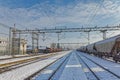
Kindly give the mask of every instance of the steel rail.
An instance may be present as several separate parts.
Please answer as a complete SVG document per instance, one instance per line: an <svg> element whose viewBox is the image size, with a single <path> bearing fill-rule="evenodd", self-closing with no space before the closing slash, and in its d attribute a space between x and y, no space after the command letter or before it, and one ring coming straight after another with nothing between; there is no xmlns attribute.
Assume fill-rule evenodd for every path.
<svg viewBox="0 0 120 80"><path fill-rule="evenodd" d="M64 57L63 55L62 57L61 57L58 59L47 65L41 69L29 76L25 79L23 80L32 80L32 78L41 72L48 67L56 62L60 59ZM68 55L67 56L63 62L63 63L60 64L57 68L52 74L52 75L49 76L48 80L52 80L51 79L54 75L59 69L65 61L69 58L70 54Z"/></svg>
<svg viewBox="0 0 120 80"><path fill-rule="evenodd" d="M97 63L91 59L83 55L81 55L92 62L106 71L120 79L120 76L111 71L103 66Z"/></svg>

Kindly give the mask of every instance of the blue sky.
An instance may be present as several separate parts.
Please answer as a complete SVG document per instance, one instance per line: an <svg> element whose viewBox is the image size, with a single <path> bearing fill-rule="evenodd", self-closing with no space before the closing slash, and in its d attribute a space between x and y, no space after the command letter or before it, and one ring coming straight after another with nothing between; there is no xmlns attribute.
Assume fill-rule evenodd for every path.
<svg viewBox="0 0 120 80"><path fill-rule="evenodd" d="M119 5L120 1L118 0L114 1L116 0L0 0L1 13L0 14L1 22L5 22L1 20L4 20L5 18L5 21L8 20L7 23L9 25L14 24L14 23L28 26L31 25L31 27L34 26L40 27L41 25L41 27L46 26L44 27L53 26L69 26L67 27L73 26L75 25L76 27L83 26L93 26L97 25L100 26L104 26L110 24L117 24L119 21L119 16L115 16L120 12L119 7ZM39 21L42 24L40 25L38 24ZM115 18L117 20L112 20ZM12 17L13 19L13 20L11 19ZM28 22L27 23L27 24L24 23ZM15 20L18 19L17 21ZM46 25L45 23L46 20Z"/></svg>
<svg viewBox="0 0 120 80"><path fill-rule="evenodd" d="M34 5L46 2L49 4L51 4L62 5L62 6L66 5L70 3L72 3L76 0L0 0L1 4L0 2L0 5L9 7L14 8L28 8L33 6Z"/></svg>
<svg viewBox="0 0 120 80"><path fill-rule="evenodd" d="M12 26L16 23L16 27L20 29L24 29L28 28L30 29L41 28L45 28L64 27L64 26L71 27L93 27L97 25L98 26L103 26L103 27L107 25L116 25L120 24L120 0L0 0L0 23L6 24L7 25ZM72 36L77 35L72 33L67 35L69 38L71 34ZM72 41L75 42L76 40L77 39L72 40L71 38L71 43ZM64 39L63 42L67 41L67 39ZM90 40L93 41L98 41L96 40ZM3 30L0 32L4 32ZM78 34L77 37L79 36ZM97 39L99 39L98 37ZM51 41L53 41L52 39Z"/></svg>
<svg viewBox="0 0 120 80"><path fill-rule="evenodd" d="M41 2L40 1L40 0L0 0L0 5L3 6L9 7L12 8L25 8L30 7L36 4L37 3ZM42 0L41 1L45 1L46 0Z"/></svg>
<svg viewBox="0 0 120 80"><path fill-rule="evenodd" d="M78 1L82 3L86 3L95 2L100 2L100 0L0 0L0 5L9 7L14 8L28 8L36 4L47 2L49 3L47 4L52 4L59 5L63 6L68 5L72 3L78 2Z"/></svg>

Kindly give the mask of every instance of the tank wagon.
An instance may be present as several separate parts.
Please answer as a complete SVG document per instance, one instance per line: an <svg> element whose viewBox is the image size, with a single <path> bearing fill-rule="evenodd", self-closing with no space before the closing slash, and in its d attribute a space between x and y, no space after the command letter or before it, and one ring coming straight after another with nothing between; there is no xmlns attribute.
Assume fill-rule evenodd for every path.
<svg viewBox="0 0 120 80"><path fill-rule="evenodd" d="M94 43L92 44L87 45L87 46L86 49L87 47L87 52L90 54L95 54L96 53L95 44Z"/></svg>
<svg viewBox="0 0 120 80"><path fill-rule="evenodd" d="M101 41L95 42L97 43L90 44L86 46L86 50L82 48L78 49L81 51L86 52L90 54L93 54L97 56L101 57L105 56L103 57L113 57L113 60L117 61L115 62L120 61L120 35L118 35Z"/></svg>
<svg viewBox="0 0 120 80"><path fill-rule="evenodd" d="M77 50L82 52L86 52L87 51L86 46L83 46L78 49Z"/></svg>

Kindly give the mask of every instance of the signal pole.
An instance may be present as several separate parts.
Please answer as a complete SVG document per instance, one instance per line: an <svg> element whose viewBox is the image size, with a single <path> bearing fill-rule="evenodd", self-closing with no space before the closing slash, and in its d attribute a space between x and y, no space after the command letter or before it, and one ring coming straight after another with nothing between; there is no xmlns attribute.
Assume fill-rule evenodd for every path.
<svg viewBox="0 0 120 80"><path fill-rule="evenodd" d="M103 34L103 40L106 39L106 34L107 30L101 30L101 31Z"/></svg>
<svg viewBox="0 0 120 80"><path fill-rule="evenodd" d="M60 32L57 32L58 41L57 46L57 48L60 48L60 43L59 45L60 37Z"/></svg>

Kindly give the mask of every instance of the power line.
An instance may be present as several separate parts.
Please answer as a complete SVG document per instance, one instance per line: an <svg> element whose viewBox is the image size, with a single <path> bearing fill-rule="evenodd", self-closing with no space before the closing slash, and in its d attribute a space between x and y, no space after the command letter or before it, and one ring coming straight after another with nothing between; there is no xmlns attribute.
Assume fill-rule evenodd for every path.
<svg viewBox="0 0 120 80"><path fill-rule="evenodd" d="M11 27L2 23L0 23L1 27L8 28L9 28Z"/></svg>
<svg viewBox="0 0 120 80"><path fill-rule="evenodd" d="M0 33L1 34L6 35L10 35L5 33Z"/></svg>
<svg viewBox="0 0 120 80"><path fill-rule="evenodd" d="M21 24L17 23L16 25L23 26L20 28L24 29L22 28L26 28L28 27Z"/></svg>
<svg viewBox="0 0 120 80"><path fill-rule="evenodd" d="M88 17L88 23L87 21L88 25L87 23L88 27L92 21L93 21L96 16L98 11L101 7L103 4L104 0L101 0L99 5L99 2L96 6L95 10L93 12L93 16L90 16L90 20Z"/></svg>
<svg viewBox="0 0 120 80"><path fill-rule="evenodd" d="M89 23L91 19L90 19L96 11L98 6L100 5L98 3L95 7L95 10L92 12L91 12L89 16L88 15L86 22L87 20L87 25L89 26L88 22Z"/></svg>

